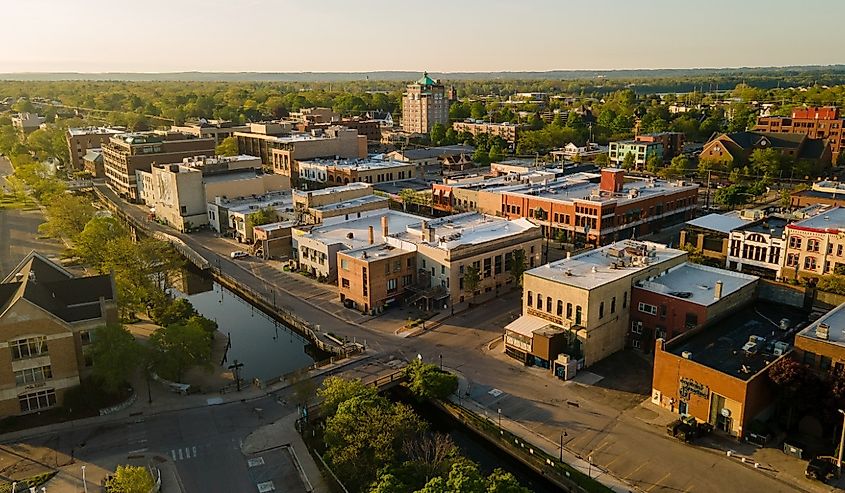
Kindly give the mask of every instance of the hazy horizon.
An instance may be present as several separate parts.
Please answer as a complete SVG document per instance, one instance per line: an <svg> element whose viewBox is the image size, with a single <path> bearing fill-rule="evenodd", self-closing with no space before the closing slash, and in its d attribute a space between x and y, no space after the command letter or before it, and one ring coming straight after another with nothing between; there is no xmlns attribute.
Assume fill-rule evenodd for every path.
<svg viewBox="0 0 845 493"><path fill-rule="evenodd" d="M178 72L349 73L382 71L479 72L541 72L561 70L630 70L773 67L840 64L845 58L836 48L838 22L845 14L845 3L810 1L800 6L786 0L737 2L726 0L711 0L706 9L669 0L651 0L634 4L621 0L586 2L530 0L516 4L505 0L453 2L434 0L421 4L391 0L288 2L206 0L147 0L142 8L126 7L109 0L34 0L6 5L4 11L9 22L0 33L0 41L16 49L0 51L0 73L173 73Z"/></svg>

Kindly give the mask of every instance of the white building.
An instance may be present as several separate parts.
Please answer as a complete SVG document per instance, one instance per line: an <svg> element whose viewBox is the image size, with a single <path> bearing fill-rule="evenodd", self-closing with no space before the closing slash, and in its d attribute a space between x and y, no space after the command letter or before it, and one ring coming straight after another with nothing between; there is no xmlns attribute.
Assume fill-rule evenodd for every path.
<svg viewBox="0 0 845 493"><path fill-rule="evenodd" d="M277 220L281 221L294 220L296 215L294 211L291 190L281 190L253 196L228 198L220 196L216 196L213 201L207 203L208 222L212 229L221 234L229 235L241 242L250 243L254 240L253 229L248 223L249 215L262 209L273 208L276 212Z"/></svg>
<svg viewBox="0 0 845 493"><path fill-rule="evenodd" d="M785 218L770 216L735 228L730 232L727 262L727 267L731 270L757 275L764 278L773 279L781 277L781 270L785 262L786 250L786 240L785 229L789 221Z"/></svg>

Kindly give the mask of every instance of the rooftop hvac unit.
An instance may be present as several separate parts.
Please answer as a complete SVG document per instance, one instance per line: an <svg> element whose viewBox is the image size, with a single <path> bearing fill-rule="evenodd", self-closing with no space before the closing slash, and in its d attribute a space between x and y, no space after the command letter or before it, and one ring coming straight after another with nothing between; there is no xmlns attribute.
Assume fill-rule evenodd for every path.
<svg viewBox="0 0 845 493"><path fill-rule="evenodd" d="M816 337L822 340L829 340L829 332L830 328L828 324L824 323L819 323L816 328Z"/></svg>
<svg viewBox="0 0 845 493"><path fill-rule="evenodd" d="M688 351L683 351L681 355L684 359L692 360L692 356L693 356L692 352Z"/></svg>

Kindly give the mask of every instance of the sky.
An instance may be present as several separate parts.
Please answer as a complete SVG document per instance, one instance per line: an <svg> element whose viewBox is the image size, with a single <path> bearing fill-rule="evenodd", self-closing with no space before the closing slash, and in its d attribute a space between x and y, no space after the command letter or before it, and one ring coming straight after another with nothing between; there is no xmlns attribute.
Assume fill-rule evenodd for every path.
<svg viewBox="0 0 845 493"><path fill-rule="evenodd" d="M444 72L503 71L535 71L561 69L611 69L821 65L845 63L839 24L845 15L845 1L839 0L600 0L171 0L0 0L4 22L0 34L0 72L174 72L178 71L253 72L346 72L397 70Z"/></svg>

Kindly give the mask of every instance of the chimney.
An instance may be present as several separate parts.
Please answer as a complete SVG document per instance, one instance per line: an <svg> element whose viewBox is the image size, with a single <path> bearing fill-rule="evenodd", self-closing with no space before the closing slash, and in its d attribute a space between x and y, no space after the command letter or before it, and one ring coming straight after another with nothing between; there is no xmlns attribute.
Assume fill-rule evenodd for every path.
<svg viewBox="0 0 845 493"><path fill-rule="evenodd" d="M374 229L372 225L371 224L368 228L368 240L370 245L374 245Z"/></svg>
<svg viewBox="0 0 845 493"><path fill-rule="evenodd" d="M430 233L430 229L427 221L422 221L421 224L421 228L422 240L425 242L430 242L431 240Z"/></svg>
<svg viewBox="0 0 845 493"><path fill-rule="evenodd" d="M385 237L389 236L388 217L385 215L381 217L382 236Z"/></svg>
<svg viewBox="0 0 845 493"><path fill-rule="evenodd" d="M723 287L723 283L720 279L718 282L717 280L715 284L714 295L714 300L716 301L720 300L722 296Z"/></svg>
<svg viewBox="0 0 845 493"><path fill-rule="evenodd" d="M620 193L623 189L625 173L624 170L612 168L604 168L601 170L600 189L601 191L613 193Z"/></svg>

